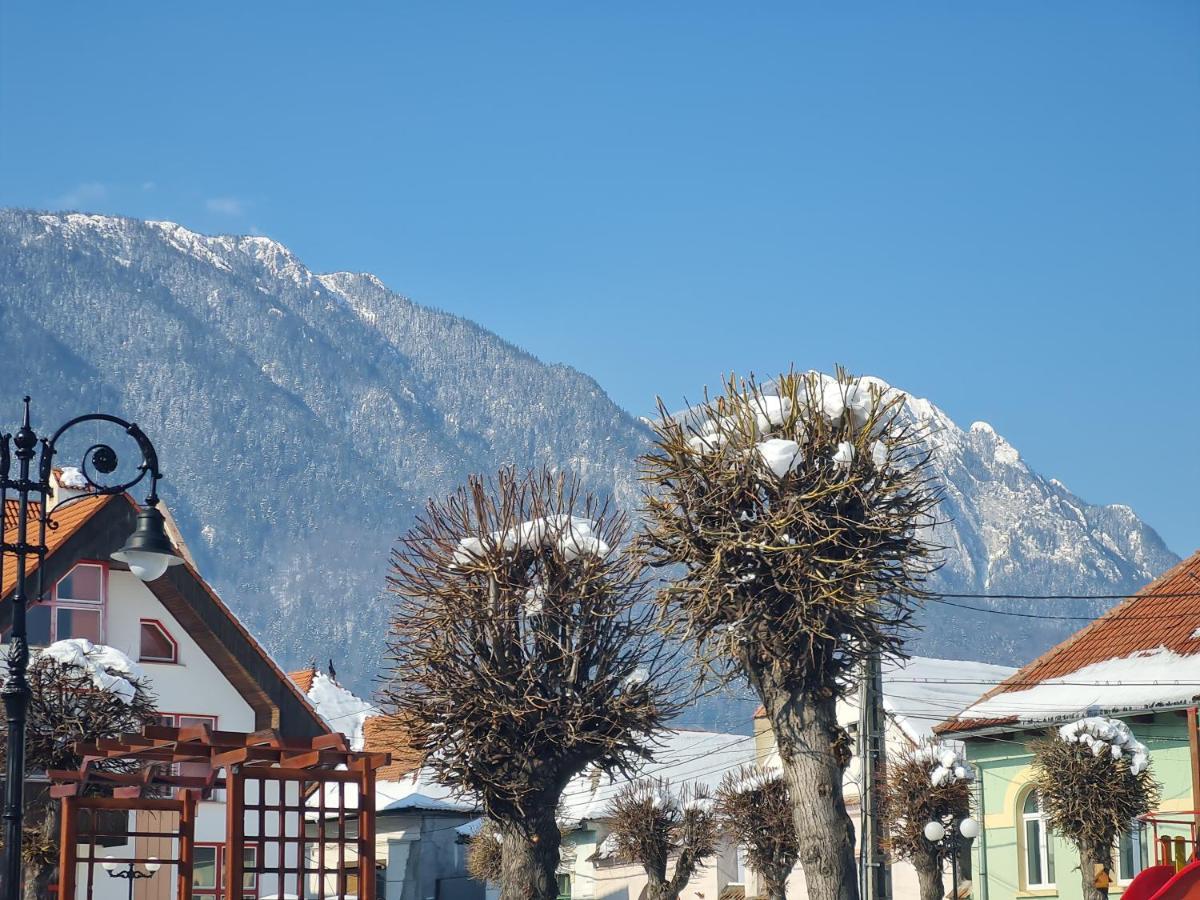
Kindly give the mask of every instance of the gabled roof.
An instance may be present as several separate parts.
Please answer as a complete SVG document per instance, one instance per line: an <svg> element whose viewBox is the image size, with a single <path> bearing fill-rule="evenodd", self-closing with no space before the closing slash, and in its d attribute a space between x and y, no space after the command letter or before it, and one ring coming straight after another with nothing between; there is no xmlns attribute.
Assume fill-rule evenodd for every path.
<svg viewBox="0 0 1200 900"><path fill-rule="evenodd" d="M284 737L315 737L329 730L296 687L188 561L169 568L163 576L146 585L238 691L255 713L255 729L277 729ZM137 504L129 495L105 495L77 500L54 514L58 527L46 532L45 585L47 589L82 560L108 560L135 529ZM5 541L15 540L18 501L4 504ZM15 566L6 558L0 600L7 600L15 584ZM0 628L7 627L11 618L11 605L0 602ZM37 581L29 581L26 594L32 603ZM126 569L122 563L109 562L113 569ZM31 504L32 520L40 508ZM34 532L27 537L35 541L38 535Z"/></svg>
<svg viewBox="0 0 1200 900"><path fill-rule="evenodd" d="M119 499L117 495L105 495L81 499L65 507L53 515L57 528L47 528L45 540L50 555L66 544L93 515L106 505ZM17 540L17 524L20 501L9 497L4 503L3 516L3 541L14 544ZM7 598L15 586L17 577L16 566L6 558L0 585L0 596ZM31 543L36 543L38 536L37 520L41 513L41 504L30 502L29 507L27 540ZM31 598L37 581L28 577L36 572L38 565L36 558L30 558L27 563L27 579L26 595Z"/></svg>
<svg viewBox="0 0 1200 900"><path fill-rule="evenodd" d="M315 666L311 666L305 669L286 673L289 679L296 685L300 692L306 695L310 692L317 670Z"/></svg>
<svg viewBox="0 0 1200 900"><path fill-rule="evenodd" d="M1050 721L1078 716L1091 707L1113 713L1191 706L1200 694L1200 550L1020 670L954 718L938 726L937 731L963 733L1002 726Z"/></svg>

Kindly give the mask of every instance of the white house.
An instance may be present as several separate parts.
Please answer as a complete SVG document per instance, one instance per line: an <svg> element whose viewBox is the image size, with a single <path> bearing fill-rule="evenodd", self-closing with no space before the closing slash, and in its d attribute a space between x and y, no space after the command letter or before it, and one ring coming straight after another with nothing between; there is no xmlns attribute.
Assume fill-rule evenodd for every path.
<svg viewBox="0 0 1200 900"><path fill-rule="evenodd" d="M111 557L134 529L136 506L128 495L86 496L54 515L59 527L48 531L44 578L45 602L31 604L27 612L30 645L35 648L73 637L116 648L137 663L157 697L164 725L206 724L223 730L246 731L275 728L285 737L310 738L329 732L302 695L199 574L176 535L176 543L186 561L152 582L144 583ZM221 872L226 813L221 791L199 802L193 879L196 897L223 900ZM164 866L156 876L135 882L134 900L169 900L174 892L174 873ZM156 837L138 837L131 843L109 845L106 854L172 857L171 845ZM93 896L100 900L126 900L129 884L96 867ZM139 813L130 824L133 831L158 831L157 814ZM5 541L15 540L16 501L10 501L4 512ZM15 586L14 565L5 565L0 599L8 600ZM247 875L244 897L257 897L260 892L256 877ZM9 603L0 604L0 624L7 630L11 615ZM50 504L73 494L59 484ZM81 871L76 880L82 897L87 874Z"/></svg>
<svg viewBox="0 0 1200 900"><path fill-rule="evenodd" d="M558 818L566 831L562 847L560 869L560 895L565 898L595 900L639 900L647 882L642 866L615 858L604 844L609 832L605 818L609 803L629 780L587 772L573 780L564 791ZM641 766L637 777L668 779L674 785L697 784L714 793L724 774L754 761L754 736L691 730L671 730L660 736L661 745L654 752L655 760ZM691 877L684 896L718 900L727 888L743 884L745 873L736 847L723 842L718 852Z"/></svg>
<svg viewBox="0 0 1200 900"><path fill-rule="evenodd" d="M885 715L885 742L887 755L899 754L933 738L933 727L969 706L988 690L1012 674L1014 668L977 662L912 656L908 661L884 663L883 672L883 703ZM838 721L855 739L856 750L845 773L843 788L847 809L854 823L856 851L861 851L861 792L863 761L859 724L861 709L857 691L838 703ZM761 766L778 766L779 758L771 728L761 707L755 715L756 758ZM892 895L896 900L919 900L919 888L916 873L911 864L900 862L891 865ZM788 898L807 898L802 869L798 865L788 882ZM760 891L757 878L750 873L747 896L754 896Z"/></svg>
<svg viewBox="0 0 1200 900"><path fill-rule="evenodd" d="M405 729L394 717L380 714L376 707L354 695L327 673L312 667L288 674L329 726L346 734L353 749L391 753L392 763L376 771L376 791L371 805L376 814L375 827L376 893L379 900L484 900L484 886L467 875L465 853L458 829L480 815L476 802L458 797L449 789L435 781L431 772L421 767L422 754L410 745ZM321 827L333 834L333 821L319 822L319 802L310 800L308 834L316 835ZM357 864L357 855L351 849L343 858L348 871ZM327 877L323 892L329 897L337 890L334 880ZM311 877L308 886L311 897L319 896L321 886ZM349 880L343 885L348 893L357 893L357 884ZM326 867L333 867L333 850L326 850ZM349 823L350 835L357 837L355 824ZM348 803L358 802L352 788Z"/></svg>

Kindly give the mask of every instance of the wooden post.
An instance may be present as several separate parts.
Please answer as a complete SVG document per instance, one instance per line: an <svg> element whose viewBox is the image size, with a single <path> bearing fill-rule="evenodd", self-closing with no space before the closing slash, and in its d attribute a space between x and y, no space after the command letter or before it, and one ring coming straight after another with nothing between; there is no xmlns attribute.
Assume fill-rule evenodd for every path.
<svg viewBox="0 0 1200 900"><path fill-rule="evenodd" d="M182 800L179 816L177 879L177 900L192 900L194 849L194 834L197 800L197 794L190 790L184 790L179 793Z"/></svg>
<svg viewBox="0 0 1200 900"><path fill-rule="evenodd" d="M62 797L61 809L58 892L59 900L75 900L75 886L77 862L77 836L78 800L76 796Z"/></svg>
<svg viewBox="0 0 1200 900"><path fill-rule="evenodd" d="M358 836L359 870L359 900L375 900L376 893L375 870L375 813L374 804L375 770L368 765L364 765L362 775L359 783Z"/></svg>
<svg viewBox="0 0 1200 900"><path fill-rule="evenodd" d="M227 810L225 874L225 900L241 900L243 893L244 842L245 814L244 777L233 765L226 768L226 806ZM281 898L284 893L282 883L278 886L277 893ZM260 787L259 803L263 804ZM260 837L264 847L266 838Z"/></svg>

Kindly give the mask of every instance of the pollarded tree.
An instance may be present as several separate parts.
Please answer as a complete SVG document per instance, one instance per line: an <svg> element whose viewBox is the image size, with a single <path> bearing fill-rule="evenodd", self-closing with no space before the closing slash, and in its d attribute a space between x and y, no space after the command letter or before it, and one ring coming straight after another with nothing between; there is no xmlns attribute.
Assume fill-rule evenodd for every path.
<svg viewBox="0 0 1200 900"><path fill-rule="evenodd" d="M679 709L672 699L678 692L671 653L658 639L641 562L624 548L627 521L590 495L583 494L577 479L543 470L521 476L505 468L491 485L477 478L444 501L432 501L396 551L389 582L398 599L390 639L393 681L384 693L442 781L478 798L501 835L501 897L505 900L551 900L557 896L556 871L561 841L555 814L565 784L586 768L627 771L633 762L650 756L651 737Z"/></svg>
<svg viewBox="0 0 1200 900"><path fill-rule="evenodd" d="M919 427L903 415L903 396L875 382L855 380L840 372L835 379L815 373L782 375L769 389L731 377L724 394L680 415L669 415L661 403L655 449L644 458L645 477L651 489L644 549L652 566L682 567L682 575L658 594L664 622L694 643L699 660L723 677L745 676L761 698L775 735L791 795L800 856L812 900L843 900L857 896L854 832L842 796L843 769L849 758L849 741L836 719L836 700L853 687L853 674L870 654L900 655L905 629L920 598L934 548L921 537L937 500Z"/></svg>
<svg viewBox="0 0 1200 900"><path fill-rule="evenodd" d="M717 832L711 798L700 788L674 788L669 781L646 778L626 784L611 801L606 812L614 851L619 858L636 862L642 866L648 878L645 900L677 900L700 865L717 850ZM671 876L666 875L672 857L676 860Z"/></svg>
<svg viewBox="0 0 1200 900"><path fill-rule="evenodd" d="M921 900L942 900L945 894L941 849L924 837L924 827L933 820L954 827L969 814L974 771L953 747L934 743L929 743L889 760L887 768L886 805L889 834L889 848L897 858L909 860L917 871Z"/></svg>
<svg viewBox="0 0 1200 900"><path fill-rule="evenodd" d="M1135 738L1126 724L1119 720L1095 716L1062 726L1035 746L1033 783L1039 794L1049 828L1068 839L1079 852L1084 900L1102 900L1108 892L1094 885L1100 866L1107 877L1118 836L1129 832L1135 818L1151 810L1158 801L1159 787L1151 773L1148 749Z"/></svg>
<svg viewBox="0 0 1200 900"><path fill-rule="evenodd" d="M718 790L716 811L723 831L745 851L748 864L764 881L767 900L786 900L786 882L799 858L791 801L786 780L780 771L756 766L746 766L725 775Z"/></svg>
<svg viewBox="0 0 1200 900"><path fill-rule="evenodd" d="M137 732L158 720L155 698L137 666L119 651L81 639L60 641L35 654L27 675L31 692L26 733L26 759L29 772L77 769L84 761L75 751L76 742L119 737L122 733ZM22 852L26 868L24 895L28 900L44 897L58 866L60 804L44 789L32 791L27 803ZM128 767L121 760L95 760L90 764L97 769L120 772ZM0 719L0 767L7 752L7 725Z"/></svg>

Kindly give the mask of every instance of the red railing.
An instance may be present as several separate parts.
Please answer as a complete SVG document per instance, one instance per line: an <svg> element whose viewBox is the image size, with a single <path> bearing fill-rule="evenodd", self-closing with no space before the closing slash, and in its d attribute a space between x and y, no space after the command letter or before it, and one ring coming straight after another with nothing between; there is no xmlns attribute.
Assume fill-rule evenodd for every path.
<svg viewBox="0 0 1200 900"><path fill-rule="evenodd" d="M1139 817L1139 822L1151 831L1155 865L1173 865L1177 870L1181 869L1189 862L1198 858L1197 854L1198 840L1200 836L1200 810L1188 810L1168 813L1149 813Z"/></svg>

